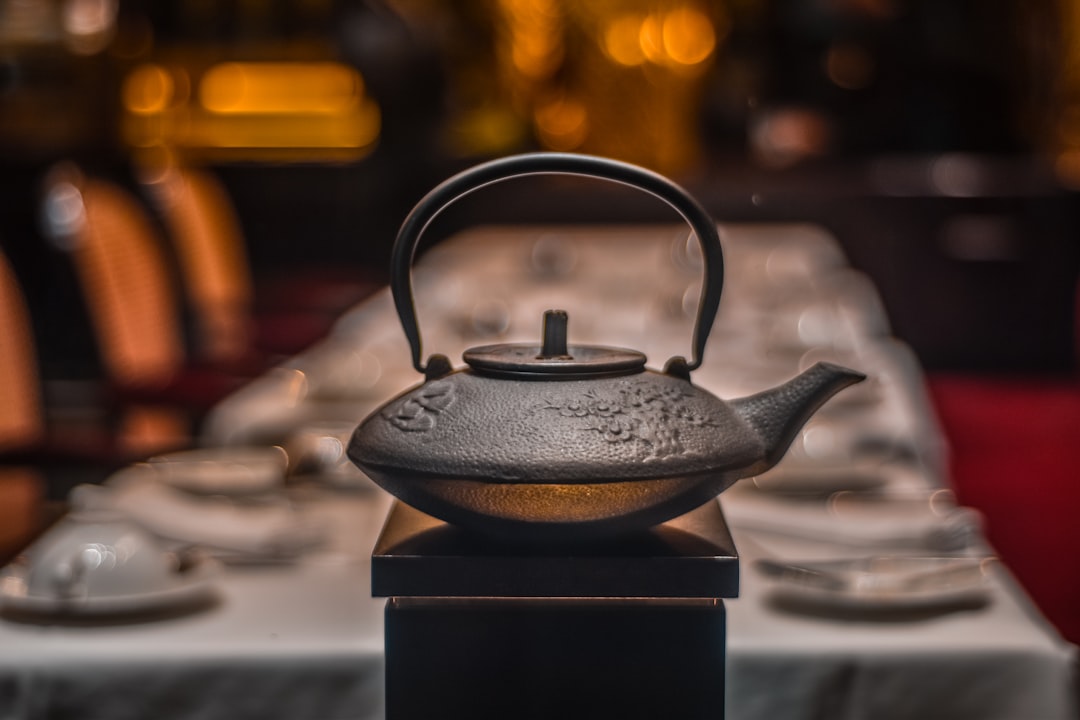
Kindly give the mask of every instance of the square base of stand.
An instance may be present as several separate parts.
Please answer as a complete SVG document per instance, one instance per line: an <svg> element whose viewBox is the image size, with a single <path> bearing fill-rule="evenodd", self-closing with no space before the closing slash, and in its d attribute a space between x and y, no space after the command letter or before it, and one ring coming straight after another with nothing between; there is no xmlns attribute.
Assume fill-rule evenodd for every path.
<svg viewBox="0 0 1080 720"><path fill-rule="evenodd" d="M666 718L718 720L724 717L725 613L720 600L648 600L391 598L386 609L386 703L388 720L447 718L529 718L651 720Z"/></svg>
<svg viewBox="0 0 1080 720"><path fill-rule="evenodd" d="M392 508L372 554L372 594L378 597L444 597L715 598L738 596L739 571L737 554L718 502L712 501L685 515L636 533L604 542L556 546L521 546L475 535L396 501Z"/></svg>
<svg viewBox="0 0 1080 720"><path fill-rule="evenodd" d="M718 503L711 502L690 513L637 534L602 543L536 547L517 546L473 535L399 503L395 504L373 552L372 579L373 595L391 597L385 611L387 720L422 718L559 718L565 720L617 717L621 720L724 718L725 614L721 598L738 594L738 558Z"/></svg>

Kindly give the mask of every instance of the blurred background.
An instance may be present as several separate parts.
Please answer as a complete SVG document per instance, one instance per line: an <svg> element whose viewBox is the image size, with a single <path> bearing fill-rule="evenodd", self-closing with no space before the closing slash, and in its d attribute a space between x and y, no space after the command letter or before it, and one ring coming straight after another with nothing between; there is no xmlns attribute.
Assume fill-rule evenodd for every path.
<svg viewBox="0 0 1080 720"><path fill-rule="evenodd" d="M686 185L721 222L814 222L834 234L855 266L875 281L896 334L918 354L953 451L953 476L961 500L991 515L990 540L1051 578L1047 548L1076 546L1064 516L1076 503L1075 427L1080 426L1080 393L1075 379L1080 167L1080 4L1071 0L675 0L382 0L0 0L0 374L0 443L10 497L63 497L70 486L153 452L190 445L207 410L247 381L322 338L339 314L382 287L395 230L412 205L438 181L480 160L530 150L579 151L615 157L651 167ZM456 205L433 226L428 243L479 223L671 221L666 209L615 188L569 185L556 179L498 186ZM21 532L19 503L5 503L12 535ZM45 486L24 480L25 467L45 468Z"/></svg>

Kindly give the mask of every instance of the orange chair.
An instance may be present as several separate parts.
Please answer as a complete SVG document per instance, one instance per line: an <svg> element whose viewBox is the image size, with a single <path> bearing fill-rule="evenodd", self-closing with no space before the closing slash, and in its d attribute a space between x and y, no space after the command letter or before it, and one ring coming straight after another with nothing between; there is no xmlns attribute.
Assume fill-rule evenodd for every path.
<svg viewBox="0 0 1080 720"><path fill-rule="evenodd" d="M0 254L0 399L0 456L22 453L42 443L45 433L34 345L24 299L6 259ZM43 493L42 479L35 469L18 465L0 467L0 558L6 558L25 543L39 526Z"/></svg>
<svg viewBox="0 0 1080 720"><path fill-rule="evenodd" d="M44 439L44 423L34 344L25 302L13 272L4 257L0 255L0 397L4 398L0 406L0 453L36 445Z"/></svg>
<svg viewBox="0 0 1080 720"><path fill-rule="evenodd" d="M250 360L254 328L252 324L253 288L240 226L227 196L215 177L204 171L168 165L145 173L143 180L163 217L178 258L181 278L194 316L196 357L212 363L233 364Z"/></svg>
<svg viewBox="0 0 1080 720"><path fill-rule="evenodd" d="M177 256L186 297L195 320L198 356L207 361L234 366L243 371L264 370L281 357L297 354L324 336L342 312L381 287L382 283L364 279L359 271L328 272L289 268L288 277L258 291L252 278L242 229L229 196L218 178L207 170L184 166L167 153L160 165L143 167L141 180L162 216Z"/></svg>
<svg viewBox="0 0 1080 720"><path fill-rule="evenodd" d="M0 398L0 461L7 465L26 464L41 468L65 463L110 468L117 467L132 459L116 455L110 433L101 426L100 416L82 400L70 405L55 400L47 404L43 398L39 364L26 301L14 272L4 256L0 253Z"/></svg>
<svg viewBox="0 0 1080 720"><path fill-rule="evenodd" d="M111 376L124 384L152 386L167 383L180 370L185 353L172 279L152 226L145 212L129 192L110 182L84 176L71 165L56 168L47 180L45 211L51 234L67 238L61 244L72 258L94 329L98 337L102 358Z"/></svg>
<svg viewBox="0 0 1080 720"><path fill-rule="evenodd" d="M75 268L103 363L118 401L120 446L139 454L186 445L201 414L245 381L244 377L189 362L175 281L158 232L134 194L115 182L85 175L71 164L56 167L45 181L44 210L47 231L54 244L65 249Z"/></svg>

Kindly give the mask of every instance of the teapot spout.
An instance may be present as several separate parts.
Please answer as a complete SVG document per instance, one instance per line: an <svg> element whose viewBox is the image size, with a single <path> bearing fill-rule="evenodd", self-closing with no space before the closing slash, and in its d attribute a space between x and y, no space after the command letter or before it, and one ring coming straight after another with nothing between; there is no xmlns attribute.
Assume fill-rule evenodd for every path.
<svg viewBox="0 0 1080 720"><path fill-rule="evenodd" d="M745 470L747 475L758 474L772 467L783 457L794 438L808 420L828 399L841 390L865 379L865 374L829 362L819 362L790 381L769 390L731 401L735 412L759 435L764 447L764 457Z"/></svg>

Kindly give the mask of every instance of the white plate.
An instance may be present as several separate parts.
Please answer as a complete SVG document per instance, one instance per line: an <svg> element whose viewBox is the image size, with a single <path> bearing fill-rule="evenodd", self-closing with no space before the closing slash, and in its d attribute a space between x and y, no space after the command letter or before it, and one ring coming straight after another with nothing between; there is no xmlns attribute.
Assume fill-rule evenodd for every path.
<svg viewBox="0 0 1080 720"><path fill-rule="evenodd" d="M173 487L195 494L238 495L249 495L269 492L279 489L283 484L289 458L282 448L274 446L263 447L210 447L176 452L150 458L148 463L160 480Z"/></svg>
<svg viewBox="0 0 1080 720"><path fill-rule="evenodd" d="M993 558L957 557L893 557L886 556L853 560L819 561L789 563L772 560L758 560L753 566L772 582L775 596L786 600L850 610L907 610L930 609L982 603L987 600L989 589L988 567Z"/></svg>
<svg viewBox="0 0 1080 720"><path fill-rule="evenodd" d="M171 586L157 590L135 594L69 598L28 594L27 575L29 568L16 562L9 566L0 574L0 605L3 609L36 614L93 615L125 614L169 609L197 603L213 597L217 589L217 580L221 571L220 562L201 555L188 570L177 573Z"/></svg>

